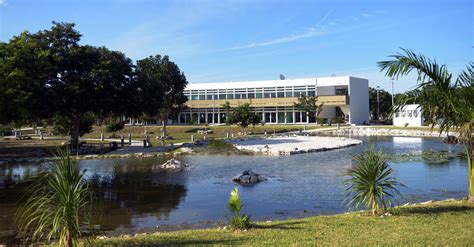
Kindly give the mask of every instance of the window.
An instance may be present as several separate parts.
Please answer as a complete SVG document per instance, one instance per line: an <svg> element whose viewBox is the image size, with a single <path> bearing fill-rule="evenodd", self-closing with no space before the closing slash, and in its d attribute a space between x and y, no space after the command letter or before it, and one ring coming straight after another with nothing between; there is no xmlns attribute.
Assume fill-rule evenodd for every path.
<svg viewBox="0 0 474 247"><path fill-rule="evenodd" d="M277 92L277 97L280 98L284 98L285 96L284 92Z"/></svg>
<svg viewBox="0 0 474 247"><path fill-rule="evenodd" d="M191 100L198 100L198 95L191 95Z"/></svg>
<svg viewBox="0 0 474 247"><path fill-rule="evenodd" d="M226 99L226 95L224 94L219 94L219 99Z"/></svg>
<svg viewBox="0 0 474 247"><path fill-rule="evenodd" d="M203 94L199 95L199 100L205 100L205 96L206 95Z"/></svg>
<svg viewBox="0 0 474 247"><path fill-rule="evenodd" d="M293 112L286 112L286 123L293 123Z"/></svg>
<svg viewBox="0 0 474 247"><path fill-rule="evenodd" d="M286 91L285 95L287 96L285 97L293 97L293 92L291 91Z"/></svg>
<svg viewBox="0 0 474 247"><path fill-rule="evenodd" d="M308 91L308 96L315 96L316 95L315 90L312 90Z"/></svg>
<svg viewBox="0 0 474 247"><path fill-rule="evenodd" d="M278 115L278 123L285 123L285 112L279 112Z"/></svg>
<svg viewBox="0 0 474 247"><path fill-rule="evenodd" d="M251 99L255 98L255 93L248 93L248 98Z"/></svg>
<svg viewBox="0 0 474 247"><path fill-rule="evenodd" d="M227 94L227 99L233 99L234 97L234 95L232 94Z"/></svg>
<svg viewBox="0 0 474 247"><path fill-rule="evenodd" d="M256 93L256 98L262 98L262 93Z"/></svg>

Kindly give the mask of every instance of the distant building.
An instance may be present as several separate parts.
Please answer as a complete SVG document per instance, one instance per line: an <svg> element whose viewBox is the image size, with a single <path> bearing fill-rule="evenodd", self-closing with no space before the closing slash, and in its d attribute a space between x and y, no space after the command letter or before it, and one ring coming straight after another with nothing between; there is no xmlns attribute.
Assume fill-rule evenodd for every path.
<svg viewBox="0 0 474 247"><path fill-rule="evenodd" d="M301 124L316 123L315 113L309 115L294 107L294 104L301 95L318 96L319 103L324 103L323 109L319 116L331 120L342 115L349 124L363 124L369 122L369 109L368 80L348 76L343 77L334 77L276 80L217 83L205 83L189 84L184 92L188 99L186 103L188 108L180 113L177 119L172 121L177 124L224 124L227 116L225 110L222 105L229 101L231 108L248 102L250 105L266 124Z"/></svg>
<svg viewBox="0 0 474 247"><path fill-rule="evenodd" d="M394 114L393 121L393 125L396 126L412 126L416 127L423 126L424 124L423 110L422 109L419 104L411 104L404 107L399 111Z"/></svg>

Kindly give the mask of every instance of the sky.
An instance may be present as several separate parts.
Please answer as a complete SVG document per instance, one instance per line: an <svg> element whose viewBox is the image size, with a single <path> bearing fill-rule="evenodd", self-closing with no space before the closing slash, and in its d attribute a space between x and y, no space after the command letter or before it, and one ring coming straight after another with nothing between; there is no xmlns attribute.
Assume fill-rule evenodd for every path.
<svg viewBox="0 0 474 247"><path fill-rule="evenodd" d="M190 83L265 80L278 79L281 73L287 78L299 78L349 75L368 79L371 87L379 86L391 93L391 81L377 66L377 62L389 59L389 55L399 52L401 47L413 50L446 65L453 74L459 74L473 58L474 22L474 0L414 0L408 1L370 0L322 1L290 0L286 1L254 0L203 0L171 1L147 0L0 0L0 41L6 42L12 37L24 31L34 32L50 28L52 21L76 23L76 28L82 35L81 43L122 51L134 61L158 54L167 55L178 64ZM413 73L394 82L395 93L413 89L416 85L417 76Z"/></svg>

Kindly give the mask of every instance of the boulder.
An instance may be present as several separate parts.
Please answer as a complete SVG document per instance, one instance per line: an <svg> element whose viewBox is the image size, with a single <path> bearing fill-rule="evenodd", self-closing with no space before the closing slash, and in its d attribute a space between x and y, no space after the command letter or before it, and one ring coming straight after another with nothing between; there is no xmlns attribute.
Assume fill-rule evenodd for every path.
<svg viewBox="0 0 474 247"><path fill-rule="evenodd" d="M244 185L251 185L255 184L259 182L266 181L267 179L265 176L257 174L251 170L245 170L240 174L236 176L232 179L233 181Z"/></svg>
<svg viewBox="0 0 474 247"><path fill-rule="evenodd" d="M161 167L163 169L171 171L181 171L187 167L189 167L189 164L185 164L185 163L180 161L173 158L164 163Z"/></svg>

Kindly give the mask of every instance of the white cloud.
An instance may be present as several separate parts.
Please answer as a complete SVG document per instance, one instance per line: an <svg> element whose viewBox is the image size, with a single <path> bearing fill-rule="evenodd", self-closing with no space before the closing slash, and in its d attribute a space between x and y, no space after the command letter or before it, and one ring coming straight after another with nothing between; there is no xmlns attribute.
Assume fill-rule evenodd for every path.
<svg viewBox="0 0 474 247"><path fill-rule="evenodd" d="M6 6L7 4L7 0L0 0L0 6Z"/></svg>
<svg viewBox="0 0 474 247"><path fill-rule="evenodd" d="M324 34L328 32L324 31L320 31L315 28L308 28L306 32L277 38L274 39L261 42L256 42L240 46L236 46L225 50L236 50L253 48L286 43L297 41L303 39L320 36Z"/></svg>
<svg viewBox="0 0 474 247"><path fill-rule="evenodd" d="M294 34L260 42L254 42L249 44L237 46L232 47L224 50L237 50L254 48L259 47L263 47L273 45L288 43L304 39L316 37L324 35L328 33L327 28L330 26L334 26L337 24L334 22L330 22L333 24L322 25L327 19L333 11L335 9L331 9L316 23L316 27L308 28L304 33Z"/></svg>
<svg viewBox="0 0 474 247"><path fill-rule="evenodd" d="M361 16L367 18L367 17L371 17L373 15L369 13L362 13Z"/></svg>

